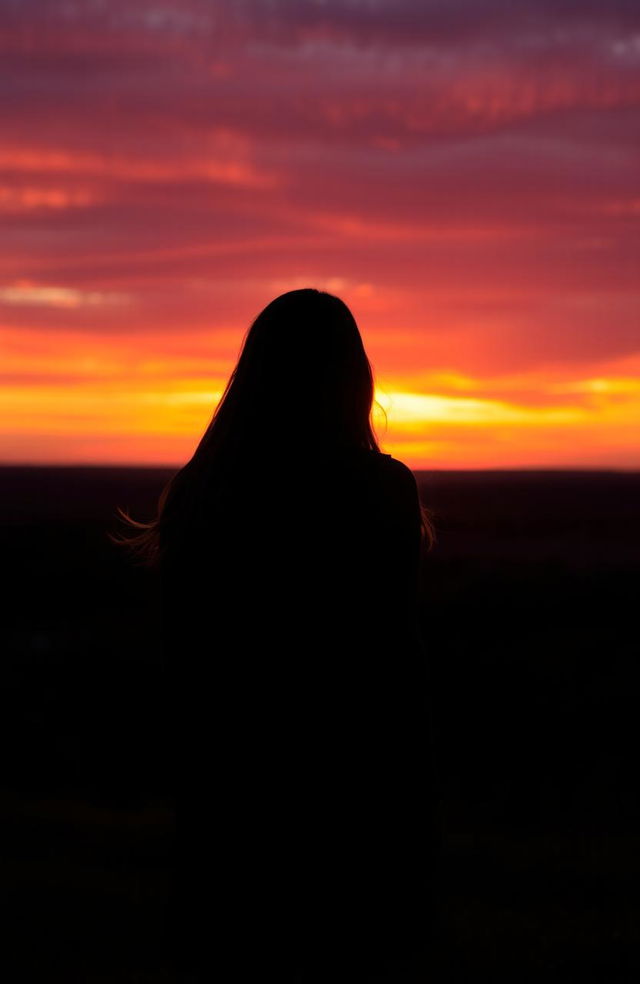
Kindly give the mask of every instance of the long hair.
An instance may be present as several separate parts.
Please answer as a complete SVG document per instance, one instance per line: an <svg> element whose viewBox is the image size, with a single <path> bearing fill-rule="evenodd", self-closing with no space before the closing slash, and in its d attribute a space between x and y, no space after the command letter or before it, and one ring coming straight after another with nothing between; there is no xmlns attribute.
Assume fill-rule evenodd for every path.
<svg viewBox="0 0 640 984"><path fill-rule="evenodd" d="M288 291L272 300L253 321L243 339L239 357L211 419L191 459L165 485L159 497L156 517L149 523L137 521L119 506L117 512L129 529L125 535L108 535L113 542L127 547L143 566L159 568L168 546L182 536L197 535L198 523L205 522L214 502L216 488L219 493L228 478L248 466L275 445L284 445L289 455L310 461L328 451L364 449L380 451L371 421L371 412L374 399L374 377L355 319L346 304L333 294L311 288ZM421 536L430 548L436 538L428 510L421 503Z"/></svg>

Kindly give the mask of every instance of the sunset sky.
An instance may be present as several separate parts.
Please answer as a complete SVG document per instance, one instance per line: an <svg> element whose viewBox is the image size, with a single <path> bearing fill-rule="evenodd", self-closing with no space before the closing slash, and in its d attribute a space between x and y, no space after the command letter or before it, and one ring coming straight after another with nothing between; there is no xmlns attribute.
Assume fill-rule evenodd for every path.
<svg viewBox="0 0 640 984"><path fill-rule="evenodd" d="M251 321L277 293L309 285L339 294L355 314L375 373L381 412L374 417L382 447L415 468L640 467L640 275L640 4L635 0L148 0L3 0L0 36L3 106L0 152L0 373L0 458L3 462L184 464L209 421Z"/></svg>

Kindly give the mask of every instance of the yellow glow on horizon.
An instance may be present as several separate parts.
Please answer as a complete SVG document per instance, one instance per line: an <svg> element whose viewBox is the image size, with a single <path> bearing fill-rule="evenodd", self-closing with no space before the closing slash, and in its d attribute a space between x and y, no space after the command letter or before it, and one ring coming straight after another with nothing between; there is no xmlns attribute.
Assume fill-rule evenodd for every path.
<svg viewBox="0 0 640 984"><path fill-rule="evenodd" d="M565 423L583 419L585 412L580 408L514 406L502 401L451 396L397 392L385 393L376 391L376 399L382 406L388 418L401 428L413 431L422 425L434 422L443 422L465 424L488 424L515 423L535 426L541 423Z"/></svg>
<svg viewBox="0 0 640 984"><path fill-rule="evenodd" d="M213 338L204 334L183 338L175 334L151 340L134 334L117 338L66 331L54 332L0 327L3 384L0 388L0 460L6 462L150 464L178 465L188 460L211 419L237 357L239 332L225 331ZM381 447L415 468L566 466L640 467L640 363L634 355L578 373L565 366L485 377L458 372L452 364L420 370L381 377L376 388L372 419ZM274 421L273 441L277 444L277 426Z"/></svg>
<svg viewBox="0 0 640 984"><path fill-rule="evenodd" d="M576 462L587 462L599 454L632 466L628 452L640 430L640 403L635 389L617 388L611 379L611 403L604 388L597 391L599 406L520 406L505 401L439 394L376 390L376 397L386 412L386 417L374 406L373 421L381 446L414 467L524 467L528 462L560 466L567 461L566 447L571 442L576 449ZM185 378L170 379L142 378L123 380L100 378L64 389L55 383L5 387L0 393L0 443L7 461L29 460L28 454L15 449L47 447L47 459L142 464L177 464L188 459L213 414L226 382L222 377L216 387L209 380Z"/></svg>

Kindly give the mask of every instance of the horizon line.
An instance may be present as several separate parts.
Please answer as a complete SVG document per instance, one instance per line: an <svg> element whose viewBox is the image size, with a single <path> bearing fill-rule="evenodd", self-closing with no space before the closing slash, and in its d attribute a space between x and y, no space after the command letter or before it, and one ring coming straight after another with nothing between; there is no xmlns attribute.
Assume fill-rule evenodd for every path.
<svg viewBox="0 0 640 984"><path fill-rule="evenodd" d="M640 466L580 465L528 465L473 467L423 467L408 466L412 472L572 472L640 474ZM40 468L114 470L178 471L186 464L146 463L78 462L40 461L29 462L19 461L0 461L0 469L19 468Z"/></svg>

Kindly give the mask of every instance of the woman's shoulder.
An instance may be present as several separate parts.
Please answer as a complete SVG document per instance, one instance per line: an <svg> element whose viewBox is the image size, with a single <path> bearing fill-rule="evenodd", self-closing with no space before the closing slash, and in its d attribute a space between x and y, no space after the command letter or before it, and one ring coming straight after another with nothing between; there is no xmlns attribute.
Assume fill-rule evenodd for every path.
<svg viewBox="0 0 640 984"><path fill-rule="evenodd" d="M381 473L389 478L389 480L411 486L415 486L416 482L414 473L411 468L399 459L395 458L389 453L372 451L371 455Z"/></svg>
<svg viewBox="0 0 640 984"><path fill-rule="evenodd" d="M367 466L359 469L360 477L359 483L366 491L366 497L372 504L379 503L376 507L386 510L390 508L402 511L414 511L419 497L419 491L414 473L409 466L389 453L371 451L366 456Z"/></svg>

